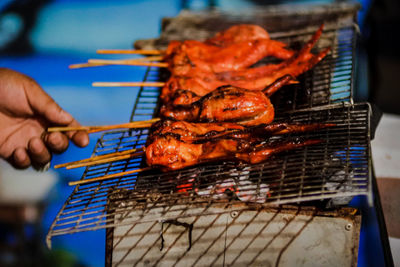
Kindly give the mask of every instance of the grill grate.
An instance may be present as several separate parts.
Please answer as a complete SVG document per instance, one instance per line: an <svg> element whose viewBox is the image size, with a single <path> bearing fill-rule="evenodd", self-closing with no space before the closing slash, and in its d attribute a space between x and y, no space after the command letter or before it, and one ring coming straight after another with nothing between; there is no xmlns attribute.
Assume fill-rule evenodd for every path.
<svg viewBox="0 0 400 267"><path fill-rule="evenodd" d="M356 32L355 25L346 27L326 29L317 43L315 47L316 52L331 46L331 52L317 65L311 70L297 78L301 82L297 85L288 86L277 92L272 98L277 114L290 110L296 110L344 102L352 102L353 73L354 65L354 56L357 37ZM291 47L299 49L304 42L308 41L314 32L310 31L304 32L303 31L292 32L286 37L283 33L271 34L271 39L275 36L280 40L291 45Z"/></svg>
<svg viewBox="0 0 400 267"><path fill-rule="evenodd" d="M337 124L337 126L304 135L300 138L308 139L323 139L322 143L275 156L266 163L251 165L239 165L229 162L195 167L168 173L152 172L130 175L100 182L77 186L58 215L49 233L48 237L64 234L115 226L119 223L114 221L113 216L121 216L132 209L139 210L147 209L158 214L160 219L163 209L174 207L178 212L181 204L185 204L182 209L199 205L207 205L211 203L240 203L244 200L264 206L305 201L328 199L339 197L346 197L369 193L370 148L369 139L369 109L367 104L354 105L293 113L277 118L277 121L309 122L324 121ZM122 131L105 134L99 142L96 148L99 154L119 147L128 148L136 147L145 141L143 137L147 130L139 131ZM139 167L142 159L133 159L125 161L91 167L86 170L83 178L89 178L105 174L115 173ZM293 134L290 138L299 138ZM226 190L218 191L218 187Z"/></svg>
<svg viewBox="0 0 400 267"><path fill-rule="evenodd" d="M298 84L286 87L277 93L272 100L277 111L276 121L308 123L319 122L336 123L335 127L299 135L293 134L288 137L295 140L320 139L324 141L319 144L276 155L265 163L250 165L227 162L202 165L175 172L163 173L151 171L78 186L73 191L56 217L48 233L47 240L49 246L53 236L98 229L124 224L124 220L114 220L129 215L129 210L145 210L155 214L154 218L161 218L167 209L175 214L183 214L189 210L203 214L205 209L201 208L211 203L236 204L238 208L246 208L254 204L265 206L353 196L370 193L370 178L369 106L365 104L352 105L352 83L353 61L356 35L354 26L325 30L317 49L332 46L332 52L315 68L301 76ZM136 130L107 132L97 143L93 154L98 155L141 147L145 144L149 129ZM131 115L131 121L146 120L154 117L158 109L159 88L145 87L141 88ZM128 160L87 167L81 179L86 179L138 168L144 165L142 157ZM313 32L277 33L278 38L294 46L309 39ZM164 74L150 67L145 76L144 81L164 80ZM137 217L126 220L130 223L145 218ZM271 137L271 141L279 142L283 137Z"/></svg>

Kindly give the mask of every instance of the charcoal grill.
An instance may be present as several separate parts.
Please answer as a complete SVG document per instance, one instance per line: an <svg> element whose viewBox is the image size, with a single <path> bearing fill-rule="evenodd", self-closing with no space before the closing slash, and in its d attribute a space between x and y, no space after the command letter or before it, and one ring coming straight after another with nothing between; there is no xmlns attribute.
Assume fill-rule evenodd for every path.
<svg viewBox="0 0 400 267"><path fill-rule="evenodd" d="M355 265L357 257L357 245L360 218L354 210L341 208L334 214L320 211L316 206L330 207L345 204L355 195L371 195L370 128L370 106L366 103L354 104L352 99L354 56L358 28L354 24L326 26L322 37L315 49L319 50L329 46L333 47L330 54L312 70L299 77L300 84L291 85L279 91L272 99L276 110L276 121L307 123L323 122L336 124L336 126L304 134L291 134L288 138L296 140L321 139L321 143L277 155L264 163L249 165L231 162L210 163L167 173L154 170L76 186L57 215L47 235L47 243L50 248L52 237L72 233L107 228L108 264L152 264L161 262L181 264L199 260L202 256L189 252L192 246L209 246L201 253L212 252L205 262L234 262L239 259L226 252L227 245L238 241L227 242L230 237L228 229L235 229L235 221L244 227L239 234L252 222L271 224L278 218L287 222L283 228L288 229L290 238L282 241L283 246L272 262L281 262L282 254L299 235L313 223L316 215L321 215L319 224L326 224L323 218L334 218L332 230L344 226L350 228L340 244L352 251L344 261ZM97 142L93 154L99 155L141 147L145 144L150 129L131 130L106 132ZM131 121L146 120L156 116L159 106L159 88L141 87L130 118ZM143 157L87 167L82 177L84 179L131 170L145 166ZM198 223L203 220L202 228L204 233L209 227L226 227L216 235L220 240L225 238L223 250L213 251L211 243L204 244L199 240ZM293 46L309 39L316 28L306 30L276 32L271 35ZM252 250L252 244L262 242L254 237L240 255L249 252L264 256L272 252L264 247ZM143 81L154 81L163 79L165 74L149 67ZM279 227L272 230L266 226L272 233L272 240L278 239L279 234L285 232ZM259 258L251 258L235 262L242 264L257 263ZM159 257L154 257L154 247L158 248ZM272 141L279 142L280 137L271 137ZM307 206L292 206L299 203Z"/></svg>

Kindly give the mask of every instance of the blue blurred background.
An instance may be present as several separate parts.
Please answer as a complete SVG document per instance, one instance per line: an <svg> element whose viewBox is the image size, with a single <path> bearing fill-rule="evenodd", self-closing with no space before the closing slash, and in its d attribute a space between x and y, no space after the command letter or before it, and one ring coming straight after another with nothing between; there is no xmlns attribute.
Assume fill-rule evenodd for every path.
<svg viewBox="0 0 400 267"><path fill-rule="evenodd" d="M129 0L0 0L0 66L14 69L32 77L65 109L84 125L97 125L123 123L128 121L137 92L136 88L91 88L92 81L142 81L145 69L140 67L124 67L114 66L73 70L67 69L70 64L86 62L88 58L100 58L94 53L98 49L130 49L136 39L154 38L159 36L162 17L176 16L184 8L200 10L213 6L223 10L234 10L253 7L259 4L272 2L268 1L226 0L222 1L147 0ZM12 266L16 263L34 266L103 266L105 257L105 231L101 230L57 237L52 240L52 251L45 248L45 236L54 218L73 189L67 186L67 182L81 178L83 170L52 170L40 179L32 170L16 171L1 163L0 168L0 177L5 179L0 186L11 188L4 198L0 196L0 207L4 210L17 210L15 217L10 220L0 212L0 239L1 245L0 264ZM83 149L71 146L66 153L54 157L51 165L89 157L99 136L94 134L88 147ZM364 26L372 4L372 0L363 0L359 18L361 28L366 37L371 36L370 28ZM367 100L370 96L366 80L358 94L361 100ZM331 1L277 1L272 3L299 3L307 2L326 3ZM373 263L360 256L360 266L373 266ZM25 196L38 190L40 193L31 198ZM362 236L362 242L373 240ZM361 251L371 249L361 245ZM14 193L13 188L20 188Z"/></svg>

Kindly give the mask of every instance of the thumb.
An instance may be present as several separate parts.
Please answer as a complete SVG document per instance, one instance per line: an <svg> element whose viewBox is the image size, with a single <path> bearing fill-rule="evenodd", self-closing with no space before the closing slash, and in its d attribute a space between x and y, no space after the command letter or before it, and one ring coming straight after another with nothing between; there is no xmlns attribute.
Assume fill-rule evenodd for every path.
<svg viewBox="0 0 400 267"><path fill-rule="evenodd" d="M30 88L25 88L26 96L27 94L28 101L33 111L38 114L45 118L48 122L56 124L67 125L73 122L73 117L69 113L64 110L33 80L28 80L26 85Z"/></svg>
<svg viewBox="0 0 400 267"><path fill-rule="evenodd" d="M44 109L40 108L39 107L36 111L39 113L46 119L51 123L63 125L67 125L71 124L74 120L72 116L67 112L64 110L56 103L51 98L51 102L48 102L46 106L44 106Z"/></svg>

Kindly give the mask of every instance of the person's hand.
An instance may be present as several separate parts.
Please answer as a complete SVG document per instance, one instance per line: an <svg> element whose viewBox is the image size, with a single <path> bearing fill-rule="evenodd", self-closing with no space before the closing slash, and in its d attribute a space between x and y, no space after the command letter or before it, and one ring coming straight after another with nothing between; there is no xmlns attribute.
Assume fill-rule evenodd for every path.
<svg viewBox="0 0 400 267"><path fill-rule="evenodd" d="M39 85L32 79L20 73L4 68L0 68L0 157L5 159L16 168L26 168L31 165L37 169L43 168L46 164L50 162L52 153L60 153L66 150L70 139L78 146L83 147L87 145L89 141L87 133L81 131L77 132L69 132L65 134L59 132L49 133L46 134L46 130L50 125L65 126L78 126L79 124L71 115L59 107L49 95L45 93Z"/></svg>

